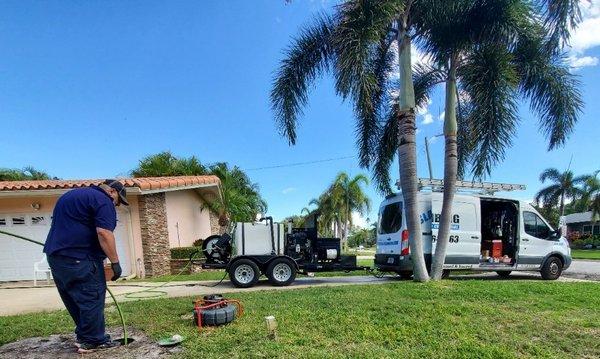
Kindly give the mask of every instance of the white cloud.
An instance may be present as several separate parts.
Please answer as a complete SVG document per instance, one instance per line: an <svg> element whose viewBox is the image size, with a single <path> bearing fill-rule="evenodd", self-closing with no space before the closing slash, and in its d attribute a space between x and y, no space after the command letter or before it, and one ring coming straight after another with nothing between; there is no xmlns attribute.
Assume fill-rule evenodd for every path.
<svg viewBox="0 0 600 359"><path fill-rule="evenodd" d="M587 56L580 57L574 56L570 56L568 59L569 64L572 69L579 69L583 67L595 66L599 64L599 60L597 57Z"/></svg>
<svg viewBox="0 0 600 359"><path fill-rule="evenodd" d="M358 212L353 212L352 214L352 218L353 226L363 228L367 228L368 226L368 224L367 219L363 218Z"/></svg>
<svg viewBox="0 0 600 359"><path fill-rule="evenodd" d="M436 136L431 136L433 137L429 137L427 140L429 144L434 144L439 140L437 139L441 137Z"/></svg>
<svg viewBox="0 0 600 359"><path fill-rule="evenodd" d="M595 66L599 64L599 59L595 57L585 56L585 51L600 45L600 1L580 0L580 4L582 16L582 20L578 27L571 32L571 37L569 43L570 47L568 61L572 69L576 70L583 67L591 66Z"/></svg>
<svg viewBox="0 0 600 359"><path fill-rule="evenodd" d="M294 187L289 187L284 189L280 192L285 195L295 191L298 189Z"/></svg>
<svg viewBox="0 0 600 359"><path fill-rule="evenodd" d="M426 125L430 124L434 122L433 117L430 113L425 113L427 114L423 115L423 119L421 123L422 125Z"/></svg>
<svg viewBox="0 0 600 359"><path fill-rule="evenodd" d="M445 115L445 111L441 111L443 112L438 116L438 120L440 121L444 121Z"/></svg>

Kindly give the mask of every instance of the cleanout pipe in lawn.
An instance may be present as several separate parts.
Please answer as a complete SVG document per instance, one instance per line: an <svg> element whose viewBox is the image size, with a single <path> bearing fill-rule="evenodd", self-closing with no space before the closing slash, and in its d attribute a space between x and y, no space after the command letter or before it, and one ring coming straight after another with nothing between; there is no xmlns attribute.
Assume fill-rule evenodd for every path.
<svg viewBox="0 0 600 359"><path fill-rule="evenodd" d="M124 345L128 344L128 339L127 335L126 326L123 314L119 305L114 295L108 286L106 288L112 299L117 309L121 321L123 333L123 343ZM4 234L5 235L10 236L39 245L44 246L44 243L22 236L4 231L0 230L0 234Z"/></svg>

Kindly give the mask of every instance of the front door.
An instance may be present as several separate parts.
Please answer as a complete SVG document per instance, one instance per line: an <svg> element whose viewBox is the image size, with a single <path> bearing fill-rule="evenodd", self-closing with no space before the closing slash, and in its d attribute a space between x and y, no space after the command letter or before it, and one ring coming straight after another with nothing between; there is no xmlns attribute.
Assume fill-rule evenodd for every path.
<svg viewBox="0 0 600 359"><path fill-rule="evenodd" d="M550 238L552 230L544 220L531 208L525 208L521 213L522 224L521 228L520 239L519 254L517 264L518 269L539 269L543 262L547 254L551 252L554 243Z"/></svg>

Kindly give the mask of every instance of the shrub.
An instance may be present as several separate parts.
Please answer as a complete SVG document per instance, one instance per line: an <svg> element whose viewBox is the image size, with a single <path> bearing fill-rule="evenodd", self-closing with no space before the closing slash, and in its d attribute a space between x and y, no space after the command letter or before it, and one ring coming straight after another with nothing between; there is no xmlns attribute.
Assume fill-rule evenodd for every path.
<svg viewBox="0 0 600 359"><path fill-rule="evenodd" d="M573 249L582 249L584 244L583 245L583 240L579 239L575 240L574 240L570 243L570 247Z"/></svg>
<svg viewBox="0 0 600 359"><path fill-rule="evenodd" d="M171 251L171 259L189 259L192 254L200 250L198 247L193 246L191 247L183 247L173 248L169 251Z"/></svg>

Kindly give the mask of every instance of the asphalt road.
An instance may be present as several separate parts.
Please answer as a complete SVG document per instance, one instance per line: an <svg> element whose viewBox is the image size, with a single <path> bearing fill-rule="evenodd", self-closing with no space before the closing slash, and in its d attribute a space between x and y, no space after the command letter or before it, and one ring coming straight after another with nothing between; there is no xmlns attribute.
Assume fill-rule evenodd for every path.
<svg viewBox="0 0 600 359"><path fill-rule="evenodd" d="M564 276L572 278L584 279L593 280L600 280L600 261L596 260L573 260L571 265L563 274Z"/></svg>

